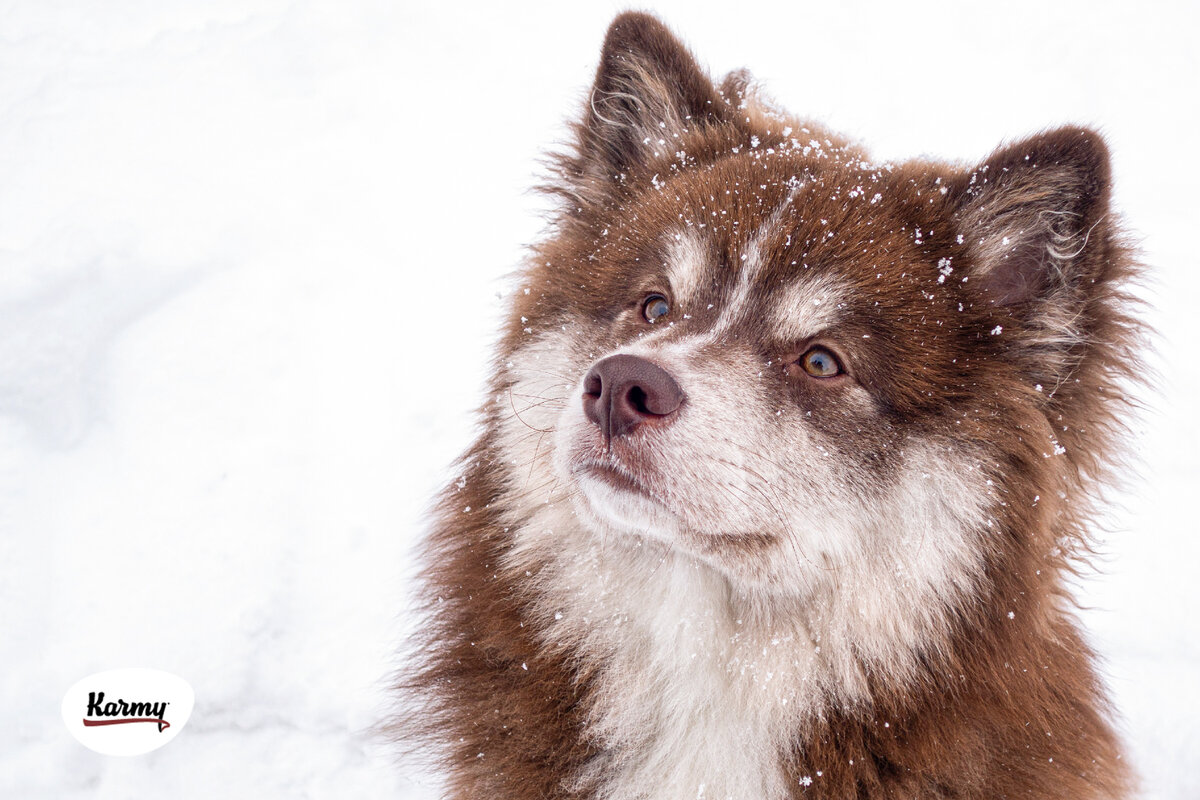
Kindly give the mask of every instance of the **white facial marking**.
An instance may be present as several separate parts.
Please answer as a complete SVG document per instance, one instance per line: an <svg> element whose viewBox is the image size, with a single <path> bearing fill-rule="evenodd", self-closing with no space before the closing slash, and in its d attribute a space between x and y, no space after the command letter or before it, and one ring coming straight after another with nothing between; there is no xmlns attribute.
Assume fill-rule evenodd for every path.
<svg viewBox="0 0 1200 800"><path fill-rule="evenodd" d="M698 233L688 230L673 234L669 242L666 266L667 277L677 305L686 308L694 305L705 288L709 286L713 267L706 242Z"/></svg>
<svg viewBox="0 0 1200 800"><path fill-rule="evenodd" d="M781 341L801 342L816 336L837 322L845 291L835 280L828 276L804 276L806 277L780 290L771 305L772 317L770 321L771 329Z"/></svg>

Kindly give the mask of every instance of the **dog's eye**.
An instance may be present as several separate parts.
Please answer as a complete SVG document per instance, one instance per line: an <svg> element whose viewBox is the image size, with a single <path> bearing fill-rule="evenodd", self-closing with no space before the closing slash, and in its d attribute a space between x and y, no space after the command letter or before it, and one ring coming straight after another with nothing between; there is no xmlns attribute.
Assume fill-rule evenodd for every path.
<svg viewBox="0 0 1200 800"><path fill-rule="evenodd" d="M835 355L825 348L817 346L809 349L800 359L800 363L805 372L814 377L821 378L831 378L840 374L844 371Z"/></svg>
<svg viewBox="0 0 1200 800"><path fill-rule="evenodd" d="M670 312L670 306L666 298L658 294L651 294L643 301L642 308L642 313L644 317L648 322L653 323L665 316Z"/></svg>

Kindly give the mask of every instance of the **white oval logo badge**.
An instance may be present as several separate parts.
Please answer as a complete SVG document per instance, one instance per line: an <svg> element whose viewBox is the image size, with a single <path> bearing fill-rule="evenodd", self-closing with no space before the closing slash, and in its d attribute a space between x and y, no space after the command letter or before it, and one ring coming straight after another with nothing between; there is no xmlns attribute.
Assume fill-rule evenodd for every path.
<svg viewBox="0 0 1200 800"><path fill-rule="evenodd" d="M129 756L144 754L163 746L177 736L191 715L194 704L194 692L187 682L169 672L144 668L130 668L101 672L81 680L68 690L62 703L62 715L68 729L76 739L91 750L106 755Z"/></svg>

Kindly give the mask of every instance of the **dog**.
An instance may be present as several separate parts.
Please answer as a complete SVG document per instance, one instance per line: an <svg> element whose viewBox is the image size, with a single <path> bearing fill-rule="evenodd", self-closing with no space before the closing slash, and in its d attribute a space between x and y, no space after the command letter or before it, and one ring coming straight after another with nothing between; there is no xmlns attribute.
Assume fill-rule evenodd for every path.
<svg viewBox="0 0 1200 800"><path fill-rule="evenodd" d="M550 192L560 200L550 234L535 247L515 289L482 410L482 431L440 499L423 558L426 617L402 691L421 704L402 727L438 753L451 798L654 800L820 798L1123 798L1134 785L1064 581L1086 563L1098 494L1118 470L1143 333L1130 292L1141 268L1110 207L1110 161L1102 137L1087 128L1061 127L1003 147L972 167L938 162L877 163L856 143L763 101L744 71L714 84L670 31L653 16L626 12L612 22L572 148L555 159Z"/></svg>

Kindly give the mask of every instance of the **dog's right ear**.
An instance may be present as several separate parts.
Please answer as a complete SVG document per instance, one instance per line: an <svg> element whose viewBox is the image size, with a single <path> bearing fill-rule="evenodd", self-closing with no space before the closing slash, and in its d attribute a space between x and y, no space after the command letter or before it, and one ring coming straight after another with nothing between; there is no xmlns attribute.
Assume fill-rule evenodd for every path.
<svg viewBox="0 0 1200 800"><path fill-rule="evenodd" d="M579 144L570 175L581 195L607 194L616 185L620 185L630 173L659 159L672 160L680 149L679 140L686 131L725 119L730 108L681 42L657 19L645 13L629 12L618 15L609 28L602 50L601 59L583 120L578 127Z"/></svg>

